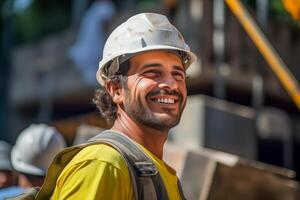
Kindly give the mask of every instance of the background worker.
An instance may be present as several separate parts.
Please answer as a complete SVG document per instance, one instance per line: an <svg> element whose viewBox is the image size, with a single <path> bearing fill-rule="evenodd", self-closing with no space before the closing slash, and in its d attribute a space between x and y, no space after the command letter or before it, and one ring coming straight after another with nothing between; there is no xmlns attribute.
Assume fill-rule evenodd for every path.
<svg viewBox="0 0 300 200"><path fill-rule="evenodd" d="M94 100L103 117L114 124L110 131L127 136L152 160L159 172L166 190L168 198L157 196L157 199L170 199L174 200L183 198L175 171L162 160L164 144L168 136L168 131L179 123L182 112L185 106L187 96L185 71L196 58L187 45L179 31L171 24L165 16L153 13L142 13L132 17L115 29L106 41L102 60L99 64L99 69L97 73L97 80L101 85L95 96ZM84 198L93 199L134 199L134 187L125 161L119 152L110 146L103 144L89 146L80 151L68 164L61 173L56 183L55 189L51 199L80 199Z"/></svg>
<svg viewBox="0 0 300 200"><path fill-rule="evenodd" d="M11 145L4 141L0 141L0 189L6 188L12 186L14 186L16 182L16 175L11 164L10 158L11 146Z"/></svg>
<svg viewBox="0 0 300 200"><path fill-rule="evenodd" d="M18 173L18 181L17 185L22 188L26 188L38 186L42 186L47 169L50 164L56 153L63 149L66 145L65 141L61 134L53 127L49 126L45 124L33 124L21 132L17 139L15 144L12 150L11 156L12 164L14 168Z"/></svg>
<svg viewBox="0 0 300 200"><path fill-rule="evenodd" d="M17 178L14 186L8 188L4 191L0 192L0 199L12 197L19 195L25 192L28 188L40 186L43 184L44 179L47 169L51 162L57 152L61 150L66 146L65 141L61 135L61 134L57 132L55 128L49 126L44 124L33 124L21 132L16 141L16 142L11 151L11 154L8 154L9 158L12 164L10 169L14 169L17 173Z"/></svg>
<svg viewBox="0 0 300 200"><path fill-rule="evenodd" d="M17 186L16 188L17 175L13 168L11 164L10 156L11 150L11 145L4 141L0 141L0 200L5 198L3 197L5 197L9 196L23 192L23 190L20 190Z"/></svg>

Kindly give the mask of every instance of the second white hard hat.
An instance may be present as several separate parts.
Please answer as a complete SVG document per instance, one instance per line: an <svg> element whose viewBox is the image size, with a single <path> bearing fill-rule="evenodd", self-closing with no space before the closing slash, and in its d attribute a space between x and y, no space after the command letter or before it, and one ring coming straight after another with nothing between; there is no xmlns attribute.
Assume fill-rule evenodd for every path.
<svg viewBox="0 0 300 200"><path fill-rule="evenodd" d="M120 63L128 58L128 55L151 50L172 50L177 51L182 54L182 61L186 68L190 66L191 63L197 59L196 55L192 52L179 31L174 27L164 15L153 13L141 13L130 18L125 22L118 26L111 34L107 40L103 52L103 57L99 64L99 68L96 75L98 82L102 85L104 85L105 80L110 76L115 74L119 69Z"/></svg>
<svg viewBox="0 0 300 200"><path fill-rule="evenodd" d="M47 125L43 124L35 124L30 126L21 132L12 150L11 157L13 167L16 171L28 174L34 175L45 176L47 169L50 164L56 153L63 149L66 145L64 138L58 133L56 129Z"/></svg>

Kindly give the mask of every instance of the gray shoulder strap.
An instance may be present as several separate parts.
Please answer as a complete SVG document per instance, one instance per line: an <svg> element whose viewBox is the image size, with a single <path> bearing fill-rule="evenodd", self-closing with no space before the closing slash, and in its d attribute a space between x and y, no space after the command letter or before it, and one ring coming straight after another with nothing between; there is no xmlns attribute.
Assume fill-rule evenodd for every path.
<svg viewBox="0 0 300 200"><path fill-rule="evenodd" d="M130 139L126 136L122 134L112 131L104 131L103 133L99 134L90 140L90 142L99 141L103 140L110 143L109 144L121 153L128 165L130 173L134 188L135 199L138 200L142 199L145 200L158 200L160 199L165 200L169 200L168 195L165 186L159 173L156 167L148 156Z"/></svg>

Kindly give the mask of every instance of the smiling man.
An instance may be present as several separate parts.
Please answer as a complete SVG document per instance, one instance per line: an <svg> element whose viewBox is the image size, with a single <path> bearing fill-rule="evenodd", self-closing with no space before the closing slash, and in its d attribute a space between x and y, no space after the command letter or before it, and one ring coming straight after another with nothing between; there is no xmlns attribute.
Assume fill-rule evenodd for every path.
<svg viewBox="0 0 300 200"><path fill-rule="evenodd" d="M103 117L112 124L111 132L125 136L135 144L154 164L160 177L161 184L165 189L165 194L161 191L156 191L156 199L170 199L175 200L184 199L178 179L175 171L162 160L163 154L163 146L167 139L169 130L179 123L181 115L185 106L187 96L186 85L186 70L196 57L190 50L179 31L171 24L165 16L153 13L142 13L132 17L115 29L109 37L104 48L103 57L99 64L99 69L97 73L97 79L101 86L96 92L94 101ZM86 146L71 160L58 177L52 199L111 199L122 200L136 198L133 181L127 163L121 154L114 147L104 144ZM144 194L143 199L152 199L150 194Z"/></svg>

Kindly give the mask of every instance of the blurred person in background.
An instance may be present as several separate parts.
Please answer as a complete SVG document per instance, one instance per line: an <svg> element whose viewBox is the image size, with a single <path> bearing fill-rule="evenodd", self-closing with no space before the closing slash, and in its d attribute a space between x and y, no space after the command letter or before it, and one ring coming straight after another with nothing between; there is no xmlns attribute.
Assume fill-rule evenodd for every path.
<svg viewBox="0 0 300 200"><path fill-rule="evenodd" d="M21 193L25 191L23 189L16 186L17 180L17 174L14 170L11 164L10 157L11 149L11 145L6 142L2 141L0 141L0 200L5 199L3 198L8 197L16 195Z"/></svg>
<svg viewBox="0 0 300 200"><path fill-rule="evenodd" d="M14 194L10 194L8 197L16 196L24 192L28 189L32 187L40 187L43 183L47 170L50 164L56 153L63 149L66 145L65 141L61 134L53 127L49 126L45 124L33 124L27 128L22 131L18 137L15 144L12 149L11 154L11 160L13 168L18 172L18 176L17 183L18 191L16 188Z"/></svg>
<svg viewBox="0 0 300 200"><path fill-rule="evenodd" d="M7 187L14 186L16 183L16 174L13 169L10 159L11 145L4 141L0 141L0 189L7 188Z"/></svg>
<svg viewBox="0 0 300 200"><path fill-rule="evenodd" d="M104 45L106 34L105 28L110 19L115 15L115 9L113 3L109 0L99 0L94 2L91 6L86 12L84 16L80 25L79 32L75 44L71 47L69 51L69 55L71 59L75 64L75 65L81 73L84 82L88 85L94 86L96 85L96 81L94 77L97 70L98 61L102 54L102 50Z"/></svg>
<svg viewBox="0 0 300 200"><path fill-rule="evenodd" d="M18 186L25 188L36 186L41 186L48 167L56 154L58 152L63 149L66 145L65 141L61 134L53 127L49 126L45 124L33 124L21 132L16 141L16 143L12 149L11 158L12 164L15 170L19 173L18 178Z"/></svg>
<svg viewBox="0 0 300 200"><path fill-rule="evenodd" d="M4 141L0 141L0 200L4 199L4 197L15 196L13 195L19 194L23 192L23 189L21 189L16 186L17 176L17 175L13 168L11 164L10 156L11 150L11 145Z"/></svg>
<svg viewBox="0 0 300 200"><path fill-rule="evenodd" d="M11 150L11 145L6 142L2 141L0 141L0 200L5 199L3 198L8 197L23 193L24 189L16 186L17 182L17 174L14 170L12 166L10 158Z"/></svg>

